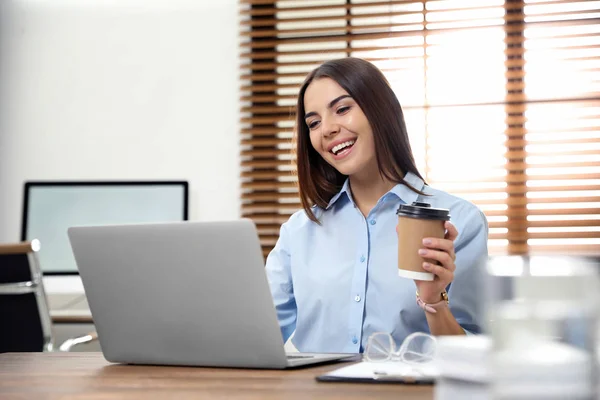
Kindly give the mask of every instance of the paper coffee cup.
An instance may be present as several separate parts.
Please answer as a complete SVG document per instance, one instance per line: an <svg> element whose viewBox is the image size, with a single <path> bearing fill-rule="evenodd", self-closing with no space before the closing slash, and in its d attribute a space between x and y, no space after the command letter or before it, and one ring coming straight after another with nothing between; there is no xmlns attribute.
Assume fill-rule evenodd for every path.
<svg viewBox="0 0 600 400"><path fill-rule="evenodd" d="M444 238L445 233L444 222L450 220L449 209L432 208L430 204L421 202L415 202L410 205L405 204L400 206L397 211L398 219L397 229L398 239L398 275L402 277L418 280L430 281L434 279L434 274L423 269L423 263L438 264L436 260L429 259L421 257L418 253L419 249L423 248L422 240L427 237Z"/></svg>

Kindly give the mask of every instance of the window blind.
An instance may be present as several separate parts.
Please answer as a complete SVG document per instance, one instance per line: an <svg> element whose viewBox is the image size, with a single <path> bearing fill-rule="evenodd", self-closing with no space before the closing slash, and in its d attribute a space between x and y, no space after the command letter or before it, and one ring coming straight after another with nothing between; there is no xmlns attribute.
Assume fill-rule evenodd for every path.
<svg viewBox="0 0 600 400"><path fill-rule="evenodd" d="M296 95L306 74L326 60L350 56L368 59L384 72L403 106L411 143L418 166L430 185L472 201L486 213L490 227L489 245L491 254L527 254L557 252L600 253L600 1L476 0L382 1L375 0L240 0L242 214L256 222L265 256L276 242L280 225L300 207L293 170L292 138Z"/></svg>

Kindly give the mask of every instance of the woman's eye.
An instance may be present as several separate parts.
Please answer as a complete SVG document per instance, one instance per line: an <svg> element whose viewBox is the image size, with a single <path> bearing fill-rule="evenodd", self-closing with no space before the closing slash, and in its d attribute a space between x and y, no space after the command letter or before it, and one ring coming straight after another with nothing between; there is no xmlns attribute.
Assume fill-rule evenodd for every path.
<svg viewBox="0 0 600 400"><path fill-rule="evenodd" d="M347 112L350 108L349 106L343 106L337 109L337 114L343 114Z"/></svg>
<svg viewBox="0 0 600 400"><path fill-rule="evenodd" d="M307 124L309 128L309 129L313 129L316 128L317 125L318 127L319 121L312 121Z"/></svg>

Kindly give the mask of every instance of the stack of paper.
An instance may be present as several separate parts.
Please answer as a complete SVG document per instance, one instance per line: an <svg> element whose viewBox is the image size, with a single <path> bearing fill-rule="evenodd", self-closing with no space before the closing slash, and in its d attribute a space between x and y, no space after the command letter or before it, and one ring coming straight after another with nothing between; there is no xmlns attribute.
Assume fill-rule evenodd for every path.
<svg viewBox="0 0 600 400"><path fill-rule="evenodd" d="M395 381L407 383L432 383L439 374L436 368L433 364L425 364L416 366L400 362L367 362L365 361L337 369L319 377L317 379L321 381Z"/></svg>

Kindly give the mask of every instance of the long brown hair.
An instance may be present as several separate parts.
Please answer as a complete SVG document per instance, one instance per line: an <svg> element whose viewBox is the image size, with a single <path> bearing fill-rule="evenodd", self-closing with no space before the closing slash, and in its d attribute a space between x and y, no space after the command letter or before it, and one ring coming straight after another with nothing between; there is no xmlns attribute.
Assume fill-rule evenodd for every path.
<svg viewBox="0 0 600 400"><path fill-rule="evenodd" d="M299 193L303 208L310 219L319 223L311 207L315 205L323 209L327 206L332 197L340 190L347 178L324 160L310 143L310 133L305 121L304 95L307 88L313 80L327 77L335 81L353 98L364 113L373 132L376 157L379 170L383 177L393 182L404 184L417 193L422 193L404 181L404 174L411 172L423 179L416 168L409 141L401 105L386 79L379 69L367 61L356 58L344 58L326 62L315 69L307 76L299 91L296 110L296 153Z"/></svg>

